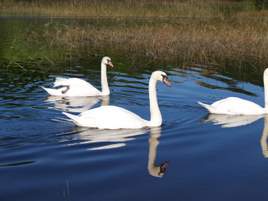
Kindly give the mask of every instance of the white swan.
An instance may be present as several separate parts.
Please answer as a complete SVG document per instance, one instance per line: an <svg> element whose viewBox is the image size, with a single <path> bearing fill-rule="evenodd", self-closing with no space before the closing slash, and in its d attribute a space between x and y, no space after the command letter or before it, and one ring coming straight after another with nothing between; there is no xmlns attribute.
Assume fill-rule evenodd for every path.
<svg viewBox="0 0 268 201"><path fill-rule="evenodd" d="M171 85L165 72L160 71L156 71L152 73L149 83L149 94L150 106L151 120L149 121L143 119L137 115L123 108L114 106L103 106L83 112L78 116L63 112L66 116L70 118L76 125L86 127L90 127L102 129L123 129L121 128L128 129L137 129L147 127L159 127L162 123L162 117L159 108L158 104L156 91L157 81L161 81L167 85Z"/></svg>
<svg viewBox="0 0 268 201"><path fill-rule="evenodd" d="M268 112L268 67L264 72L263 76L264 86L265 106L264 108L258 105L253 102L239 98L235 97L230 97L217 101L210 105L199 102L198 103L205 108L211 113L218 114L239 115L258 115L267 114Z"/></svg>
<svg viewBox="0 0 268 201"><path fill-rule="evenodd" d="M85 96L106 96L110 94L110 92L107 79L107 67L113 67L113 65L111 61L111 58L107 57L103 57L101 63L101 79L102 91L100 91L93 86L89 83L82 79L76 78L69 78L57 77L54 83L54 88L48 88L42 87L49 95L56 96L68 97Z"/></svg>

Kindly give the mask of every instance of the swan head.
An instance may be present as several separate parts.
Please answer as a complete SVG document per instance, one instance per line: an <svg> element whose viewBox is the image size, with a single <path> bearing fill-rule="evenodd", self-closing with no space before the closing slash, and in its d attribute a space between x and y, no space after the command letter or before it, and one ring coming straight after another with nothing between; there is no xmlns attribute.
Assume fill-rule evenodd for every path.
<svg viewBox="0 0 268 201"><path fill-rule="evenodd" d="M102 58L102 64L103 64L107 67L112 67L110 68L115 67L113 65L110 57L105 56L105 57Z"/></svg>
<svg viewBox="0 0 268 201"><path fill-rule="evenodd" d="M156 80L159 81L163 82L165 85L170 86L171 86L171 82L168 78L167 74L165 72L161 71L155 71L153 72L151 77Z"/></svg>

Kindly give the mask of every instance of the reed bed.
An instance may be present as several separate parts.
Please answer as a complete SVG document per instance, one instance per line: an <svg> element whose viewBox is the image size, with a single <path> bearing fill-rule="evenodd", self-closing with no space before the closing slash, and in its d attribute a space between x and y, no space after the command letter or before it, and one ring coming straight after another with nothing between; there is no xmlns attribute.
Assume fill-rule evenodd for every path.
<svg viewBox="0 0 268 201"><path fill-rule="evenodd" d="M135 16L144 17L215 17L222 17L236 13L239 11L247 12L255 9L254 1L250 0L239 1L223 0L187 0L189 1L181 0L45 0L0 0L0 11L1 15L15 15L38 16L61 17L131 17Z"/></svg>
<svg viewBox="0 0 268 201"><path fill-rule="evenodd" d="M67 0L49 0L45 1L37 0L24 1L20 0L1 0L0 5L1 15L24 15L58 17L84 17L88 19L88 23L79 24L54 23L58 20L52 20L52 22L45 25L42 32L33 32L29 35L28 40L45 42L49 49L63 49L69 55L91 54L114 55L126 58L134 64L145 62L150 63L172 64L176 63L183 64L213 64L223 66L229 65L238 66L247 65L261 69L268 65L268 15L266 10L259 11L253 1L249 0L242 1L228 0L191 0L187 1L181 0ZM95 22L91 23L93 17Z"/></svg>
<svg viewBox="0 0 268 201"><path fill-rule="evenodd" d="M264 66L268 64L268 29L266 21L245 20L243 21L233 19L231 22L214 20L208 23L208 21L186 21L184 20L171 24L164 23L155 25L150 24L146 24L135 26L104 26L99 27L88 25L87 26L73 25L56 28L50 25L43 37L51 47L65 48L69 52L75 53L86 52L90 54L99 53L112 55L116 54L119 56L126 57L134 63L139 62L136 60L165 64L172 63L209 64L224 65L231 64L237 66L241 66L247 64L253 66Z"/></svg>

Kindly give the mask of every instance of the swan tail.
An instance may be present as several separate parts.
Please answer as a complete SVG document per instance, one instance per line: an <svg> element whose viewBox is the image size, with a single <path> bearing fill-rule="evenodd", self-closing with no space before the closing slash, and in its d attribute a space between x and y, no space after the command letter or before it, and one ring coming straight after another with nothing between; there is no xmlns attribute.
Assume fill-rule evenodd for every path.
<svg viewBox="0 0 268 201"><path fill-rule="evenodd" d="M205 108L211 113L215 113L215 110L213 106L203 103L199 101L198 100L198 104Z"/></svg>
<svg viewBox="0 0 268 201"><path fill-rule="evenodd" d="M61 90L60 89L56 89L48 88L41 86L41 88L45 90L49 95L54 96L61 96L62 94Z"/></svg>
<svg viewBox="0 0 268 201"><path fill-rule="evenodd" d="M80 118L82 117L79 116L64 112L61 113L64 114L66 116L77 125L79 126L83 126L79 123L81 120Z"/></svg>
<svg viewBox="0 0 268 201"><path fill-rule="evenodd" d="M68 80L68 78L60 77L56 77L54 84L54 87L57 87L63 85L69 85L65 83L67 82L66 81Z"/></svg>

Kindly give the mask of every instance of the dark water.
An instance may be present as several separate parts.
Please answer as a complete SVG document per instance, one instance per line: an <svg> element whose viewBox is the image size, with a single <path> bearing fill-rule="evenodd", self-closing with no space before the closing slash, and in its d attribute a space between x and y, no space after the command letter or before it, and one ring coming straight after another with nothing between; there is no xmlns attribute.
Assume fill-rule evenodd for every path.
<svg viewBox="0 0 268 201"><path fill-rule="evenodd" d="M78 128L64 118L61 111L79 112L104 104L109 104L123 107L134 112L147 119L149 118L149 108L147 86L151 71L147 70L134 73L115 68L108 74L111 93L109 100L93 98L59 99L48 96L39 86L50 86L56 75L78 77L89 81L100 89L99 57L87 62L77 61L72 65L64 64L60 67L55 64L50 66L34 65L29 60L10 66L5 57L0 70L0 200L89 200L93 201L112 200L204 200L208 201L223 200L262 200L267 197L268 173L268 152L266 140L268 126L262 117L255 117L248 119L232 119L224 117L208 116L206 111L197 105L197 101L211 102L229 96L236 96L250 100L263 105L263 87L254 84L256 77L242 82L203 67L193 67L186 70L173 66L165 70L174 84L170 89L159 83L158 91L159 103L164 121L163 126L157 129L131 130L119 130L113 131ZM18 38L4 37L0 41L1 53L10 47L10 41ZM168 162L168 166L163 175L159 175L159 165ZM246 125L233 127L230 121ZM112 58L115 66L121 58ZM262 75L258 76L261 84ZM3 18L1 23L6 22ZM11 30L6 28L6 32Z"/></svg>

